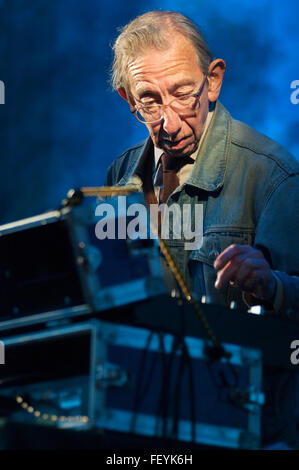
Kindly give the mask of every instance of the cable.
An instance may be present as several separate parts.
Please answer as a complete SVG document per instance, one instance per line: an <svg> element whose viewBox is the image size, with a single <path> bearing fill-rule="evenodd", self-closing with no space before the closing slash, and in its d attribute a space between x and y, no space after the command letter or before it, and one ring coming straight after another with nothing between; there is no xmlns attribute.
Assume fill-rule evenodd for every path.
<svg viewBox="0 0 299 470"><path fill-rule="evenodd" d="M21 395L16 395L15 399L22 409L30 414L36 418L42 419L44 421L54 423L77 423L86 424L91 420L86 416L80 416L82 415L68 417L63 415L60 416L48 413L43 413L27 402L24 399Z"/></svg>
<svg viewBox="0 0 299 470"><path fill-rule="evenodd" d="M151 330L147 338L145 347L143 348L139 366L139 370L137 374L137 379L135 393L134 403L133 407L133 411L130 429L133 433L135 429L137 416L140 405L142 401L143 393L142 384L143 376L142 372L144 372L145 368L146 357L148 353L152 339L155 334ZM148 380L150 379L154 369L154 363L152 360L152 366L150 370L150 374L148 374Z"/></svg>
<svg viewBox="0 0 299 470"><path fill-rule="evenodd" d="M193 296L190 290L177 267L175 262L170 254L166 245L164 241L160 237L158 238L161 250L164 255L166 260L178 283L185 298L194 308L201 321L206 332L210 338L215 348L215 352L219 358L224 357L230 358L231 354L224 350L223 346L218 342L205 317L203 312L195 298Z"/></svg>
<svg viewBox="0 0 299 470"><path fill-rule="evenodd" d="M188 347L185 340L186 333L185 322L185 314L184 305L180 299L178 303L180 312L181 322L181 330L183 345L184 349L183 349L186 360L188 366L189 374L189 382L190 404L190 415L192 427L192 442L195 442L196 438L196 416L195 397L194 392L195 394L195 388L192 362Z"/></svg>

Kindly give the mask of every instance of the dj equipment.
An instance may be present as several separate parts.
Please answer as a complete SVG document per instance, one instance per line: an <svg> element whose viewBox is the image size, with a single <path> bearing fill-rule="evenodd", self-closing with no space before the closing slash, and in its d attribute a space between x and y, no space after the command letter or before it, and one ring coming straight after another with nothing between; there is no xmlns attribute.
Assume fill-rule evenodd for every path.
<svg viewBox="0 0 299 470"><path fill-rule="evenodd" d="M103 322L101 326L100 342L102 346L101 374L98 379L103 400L97 400L95 414L96 426L104 429L142 435L176 439L213 446L233 448L258 448L260 444L260 429L261 407L264 401L262 390L262 363L260 351L233 345L224 344L225 351L231 354L230 360L213 361L213 349L211 342L189 337L176 336L147 329Z"/></svg>
<svg viewBox="0 0 299 470"><path fill-rule="evenodd" d="M219 342L230 343L260 350L262 354L263 365L271 367L294 370L299 366L292 363L290 357L293 351L291 344L295 339L299 339L299 323L298 318L290 318L276 315L266 312L259 314L241 311L213 304L200 303L200 307L212 331ZM185 300L179 300L163 294L151 298L146 301L126 306L119 310L113 310L101 317L120 323L125 317L128 323L139 326L178 334L182 330L185 335L205 339L209 339L200 319L196 314L192 306Z"/></svg>
<svg viewBox="0 0 299 470"><path fill-rule="evenodd" d="M146 212L141 193L126 196L121 196L109 199L109 204L102 201L98 203L88 204L83 203L75 207L68 207L5 225L0 227L0 329L4 329L59 319L107 309L147 298L165 291L156 239L147 236ZM127 216L127 207L142 208L145 212L139 213L139 230L134 231L131 237L127 237L127 229L134 220L134 216ZM105 223L108 227L106 239L98 239L103 235ZM102 224L101 230L97 224Z"/></svg>
<svg viewBox="0 0 299 470"><path fill-rule="evenodd" d="M4 399L11 398L15 405L13 415L26 422L39 422L50 425L56 424L60 428L97 428L102 430L173 439L200 444L232 448L258 448L260 440L260 415L264 398L261 390L262 380L262 368L261 353L257 350L225 344L224 349L231 354L231 359L213 360L213 349L210 342L194 338L97 320L87 322L4 338L6 364L1 368L0 397L0 410Z"/></svg>
<svg viewBox="0 0 299 470"><path fill-rule="evenodd" d="M5 413L9 397L11 399L10 406L14 414L18 416L22 412L22 419L27 422L37 421L46 424L56 424L59 416L65 418L59 421L59 425L63 427L78 426L86 426L93 417L95 405L96 364L98 325L97 321L93 320L87 322L56 328L47 329L40 331L24 333L7 337L3 339L5 350L5 365L1 366L0 395L0 406L1 414Z"/></svg>

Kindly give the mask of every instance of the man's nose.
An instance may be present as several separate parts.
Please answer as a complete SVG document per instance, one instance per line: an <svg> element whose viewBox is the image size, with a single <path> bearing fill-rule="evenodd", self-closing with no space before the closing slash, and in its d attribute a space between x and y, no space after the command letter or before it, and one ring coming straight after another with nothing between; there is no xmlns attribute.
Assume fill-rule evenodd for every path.
<svg viewBox="0 0 299 470"><path fill-rule="evenodd" d="M180 131L182 122L180 117L178 113L173 110L170 106L168 106L163 109L163 128L166 133L173 136L177 134Z"/></svg>

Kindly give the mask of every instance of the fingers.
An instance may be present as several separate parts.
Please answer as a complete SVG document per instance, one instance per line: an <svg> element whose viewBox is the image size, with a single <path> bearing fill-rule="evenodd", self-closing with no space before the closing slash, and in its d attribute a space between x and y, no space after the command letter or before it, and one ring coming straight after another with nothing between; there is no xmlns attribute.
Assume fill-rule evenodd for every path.
<svg viewBox="0 0 299 470"><path fill-rule="evenodd" d="M241 283L250 275L252 271L260 267L260 263L259 261L263 259L263 255L257 250L248 245L231 245L219 255L215 261L214 266L218 273L215 287L220 289L226 285L229 281Z"/></svg>
<svg viewBox="0 0 299 470"><path fill-rule="evenodd" d="M215 261L214 266L218 272L215 287L219 289L223 288L229 281L231 285L238 287L242 290L250 293L259 298L267 298L272 294L276 284L270 266L260 251L248 245L230 245L219 255Z"/></svg>
<svg viewBox="0 0 299 470"><path fill-rule="evenodd" d="M217 274L217 279L215 285L216 288L222 288L230 281L238 286L246 287L247 286L251 286L255 279L263 269L264 261L258 257L255 257L255 254L252 254L252 257L248 257L247 253L243 255L237 256L231 260L225 265L223 269L219 270Z"/></svg>
<svg viewBox="0 0 299 470"><path fill-rule="evenodd" d="M219 270L223 268L231 259L237 256L240 256L244 254L254 253L254 257L264 258L262 253L258 250L254 249L252 246L248 245L241 245L233 244L226 248L217 258L214 263L214 265L215 269Z"/></svg>

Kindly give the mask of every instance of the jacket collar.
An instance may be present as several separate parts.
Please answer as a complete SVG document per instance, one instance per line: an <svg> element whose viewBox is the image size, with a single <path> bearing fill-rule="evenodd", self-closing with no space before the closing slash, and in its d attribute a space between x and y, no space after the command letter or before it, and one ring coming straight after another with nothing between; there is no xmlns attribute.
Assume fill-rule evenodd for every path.
<svg viewBox="0 0 299 470"><path fill-rule="evenodd" d="M219 189L223 186L231 140L231 116L221 103L217 101L212 119L201 146L192 171L186 183L186 184L194 186L207 191L214 191ZM119 181L118 185L124 185L128 184L130 178L134 175L142 176L145 169L149 170L154 168L154 157L153 144L150 136L143 144L141 148L138 148L131 157L131 162L123 178Z"/></svg>
<svg viewBox="0 0 299 470"><path fill-rule="evenodd" d="M116 186L121 186L129 184L129 180L135 175L139 176L142 180L145 170L150 167L152 168L151 175L153 170L154 160L154 147L152 141L150 137L149 137L139 145L138 148L139 149L135 148L130 157L130 161L125 173Z"/></svg>
<svg viewBox="0 0 299 470"><path fill-rule="evenodd" d="M203 141L196 159L193 170L188 179L186 184L194 186L207 191L215 191L219 189L223 186L225 173L227 164L227 160L230 149L231 137L231 116L221 103L217 101L212 120Z"/></svg>

